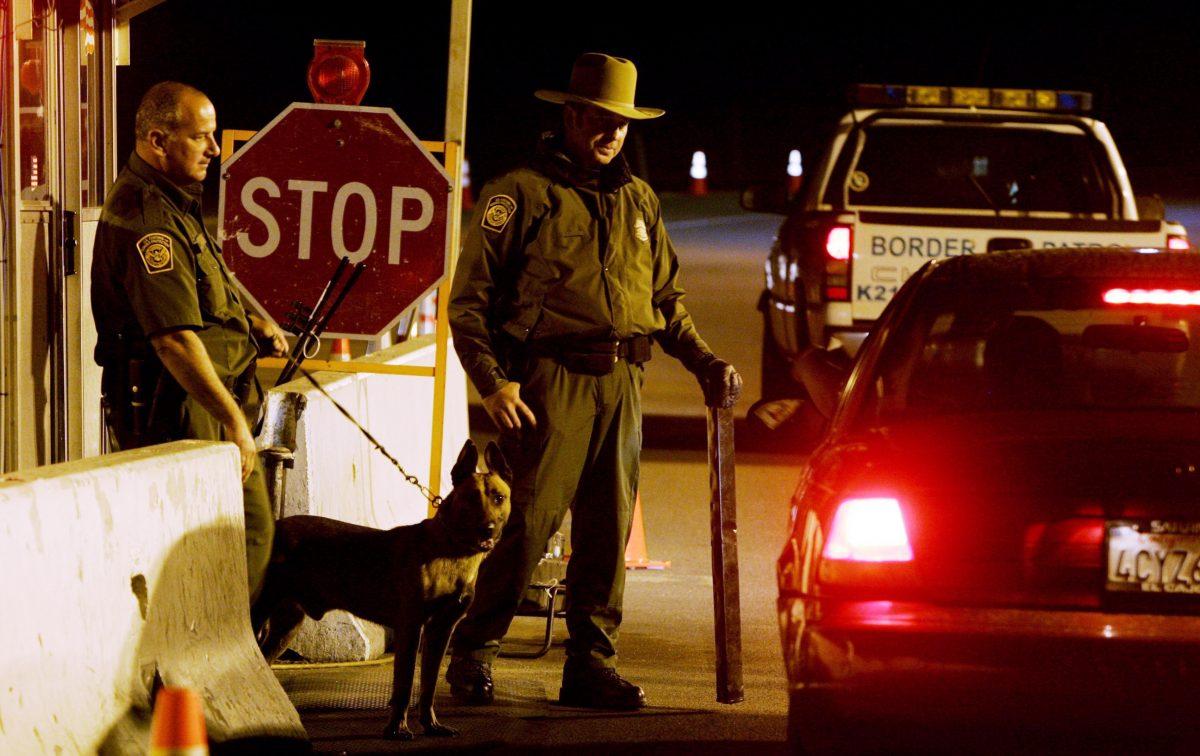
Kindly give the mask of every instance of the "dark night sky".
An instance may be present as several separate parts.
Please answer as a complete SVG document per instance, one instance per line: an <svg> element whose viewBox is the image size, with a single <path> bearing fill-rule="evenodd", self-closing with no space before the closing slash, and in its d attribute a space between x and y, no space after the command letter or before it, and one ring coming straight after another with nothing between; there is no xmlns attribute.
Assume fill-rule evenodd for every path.
<svg viewBox="0 0 1200 756"><path fill-rule="evenodd" d="M845 85L857 81L1087 89L1097 94L1097 114L1109 124L1131 168L1138 191L1195 192L1200 155L1194 135L1200 110L1200 63L1196 42L1197 11L1187 4L1070 2L996 6L992 11L935 9L933 3L893 3L880 10L864 3L729 3L720 11L697 11L692 3L642 1L632 3L510 2L476 0L473 16L467 149L477 183L518 160L539 130L554 123L556 108L533 99L533 89L566 87L572 60L581 51L598 50L632 58L639 66L638 103L668 109L665 118L636 126L627 148L636 166L661 190L682 187L692 150L707 151L712 184L729 188L782 172L788 148L814 145L832 117L843 109ZM222 128L259 128L293 100L310 100L304 81L313 37L366 39L373 80L363 105L391 106L424 139L442 138L450 0L411 2L271 3L170 0L134 22L133 65L121 71L123 118L129 119L137 96L153 81L174 77L204 88L216 103Z"/></svg>

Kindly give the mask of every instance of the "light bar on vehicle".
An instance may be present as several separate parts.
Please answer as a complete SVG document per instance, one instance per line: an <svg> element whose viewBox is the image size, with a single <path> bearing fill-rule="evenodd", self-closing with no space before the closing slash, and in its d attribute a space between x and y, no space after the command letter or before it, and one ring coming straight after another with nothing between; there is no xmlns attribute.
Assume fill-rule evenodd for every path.
<svg viewBox="0 0 1200 756"><path fill-rule="evenodd" d="M842 501L835 513L823 551L825 559L870 562L905 562L913 560L913 553L908 537L899 502L893 498L853 498Z"/></svg>
<svg viewBox="0 0 1200 756"><path fill-rule="evenodd" d="M904 85L856 84L850 88L850 103L859 106L892 107L938 107L987 108L1065 112L1089 112L1092 108L1092 93L1076 91Z"/></svg>
<svg viewBox="0 0 1200 756"><path fill-rule="evenodd" d="M1169 289L1136 289L1115 288L1104 291L1103 300L1106 304L1118 305L1153 305L1176 306L1200 306L1200 290Z"/></svg>

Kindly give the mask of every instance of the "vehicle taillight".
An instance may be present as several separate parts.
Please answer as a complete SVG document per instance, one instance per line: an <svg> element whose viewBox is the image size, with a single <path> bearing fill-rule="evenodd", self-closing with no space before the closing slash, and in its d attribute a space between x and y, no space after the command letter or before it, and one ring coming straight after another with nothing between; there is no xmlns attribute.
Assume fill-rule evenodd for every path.
<svg viewBox="0 0 1200 756"><path fill-rule="evenodd" d="M864 562L907 562L913 560L913 553L905 526L899 502L893 498L854 498L842 501L835 513L823 551L824 559Z"/></svg>
<svg viewBox="0 0 1200 756"><path fill-rule="evenodd" d="M853 237L852 228L848 226L833 226L828 230L825 240L825 250L826 254L824 292L826 301L850 301L849 265L853 247Z"/></svg>
<svg viewBox="0 0 1200 756"><path fill-rule="evenodd" d="M842 226L835 226L829 230L826 239L825 250L829 257L835 260L847 261L850 257L852 244L852 231L850 227Z"/></svg>
<svg viewBox="0 0 1200 756"><path fill-rule="evenodd" d="M1167 240L1167 249L1173 251L1188 251L1190 248L1190 244L1186 236L1174 235L1168 235Z"/></svg>

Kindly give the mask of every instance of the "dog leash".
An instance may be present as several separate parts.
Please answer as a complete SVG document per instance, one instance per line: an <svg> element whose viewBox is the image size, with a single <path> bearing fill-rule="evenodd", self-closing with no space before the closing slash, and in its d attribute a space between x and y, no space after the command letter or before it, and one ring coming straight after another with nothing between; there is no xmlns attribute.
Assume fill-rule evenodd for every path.
<svg viewBox="0 0 1200 756"><path fill-rule="evenodd" d="M441 496L433 494L431 490L422 484L417 477L408 473L395 457L391 455L377 439L352 416L350 412L327 392L315 379L311 373L297 363L295 367L327 400L331 402L338 411L358 429L363 435L385 458L392 463L402 475L406 481L416 487L429 502L432 507L437 508L443 501Z"/></svg>

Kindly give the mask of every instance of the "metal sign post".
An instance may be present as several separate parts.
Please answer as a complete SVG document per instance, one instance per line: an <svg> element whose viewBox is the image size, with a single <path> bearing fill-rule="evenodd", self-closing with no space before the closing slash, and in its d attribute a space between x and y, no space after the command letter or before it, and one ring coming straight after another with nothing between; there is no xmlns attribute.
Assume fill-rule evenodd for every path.
<svg viewBox="0 0 1200 756"><path fill-rule="evenodd" d="M737 537L734 462L734 420L732 407L709 407L707 428L710 480L711 541L715 636L717 701L726 705L744 701L742 666L739 577L737 555Z"/></svg>

